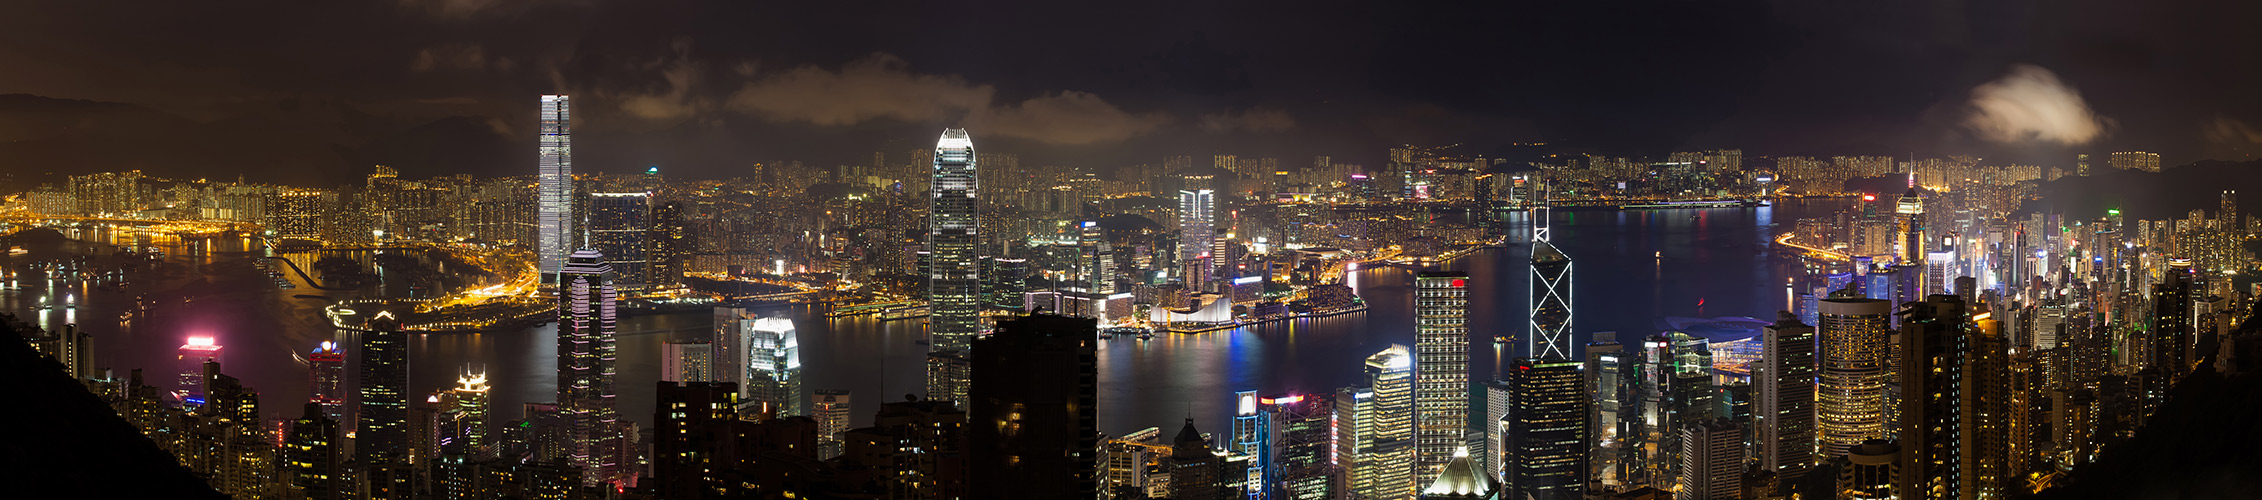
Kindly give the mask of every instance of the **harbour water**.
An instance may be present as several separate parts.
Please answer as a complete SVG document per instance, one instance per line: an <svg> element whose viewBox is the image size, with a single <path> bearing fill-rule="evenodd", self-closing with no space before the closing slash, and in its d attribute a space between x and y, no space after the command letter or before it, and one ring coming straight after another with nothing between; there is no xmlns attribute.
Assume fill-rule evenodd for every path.
<svg viewBox="0 0 2262 500"><path fill-rule="evenodd" d="M142 367L149 382L166 388L177 375L176 350L188 336L209 336L225 347L223 369L261 392L262 412L295 418L311 384L301 354L333 338L349 346L349 385L354 334L333 329L320 311L329 301L377 294L406 295L415 284L388 277L376 286L354 291L321 291L290 275L297 288L282 290L251 259L265 253L249 240L151 241L169 254L158 272L123 287L21 278L0 293L0 308L42 328L74 323L95 337L94 363L124 377L131 368ZM1771 245L1772 225L1827 213L1840 201L1791 202L1772 207L1633 211L1557 211L1551 240L1574 260L1574 327L1584 343L1593 331L1614 331L1626 342L1659 330L1658 320L1668 316L1748 316L1766 319L1787 306L1786 284L1798 265ZM1224 430L1231 415L1232 391L1255 390L1265 395L1316 394L1359 383L1364 358L1394 343L1412 344L1412 274L1400 268L1372 268L1353 273L1354 288L1369 305L1367 312L1268 323L1202 335L1160 335L1146 342L1124 335L1103 342L1100 364L1100 428L1113 435L1153 426L1170 431L1190 416L1204 429ZM879 403L923 393L924 326L916 321L881 322L877 315L829 319L805 306L776 306L758 312L792 317L797 325L807 389L848 389L854 394L854 425L867 425ZM488 372L497 420L518 418L522 403L552 401L555 393L554 326L543 325L466 334L420 335L411 340L411 390L420 395L453 385L458 370L472 365ZM1528 241L1512 238L1504 248L1481 251L1441 265L1471 274L1472 380L1492 379L1503 361L1524 354ZM620 321L617 378L619 410L626 418L650 424L662 342L674 336L703 336L710 329L708 312L630 317ZM43 302L74 301L75 307L39 308ZM1492 339L1504 333L1519 342L1496 346Z"/></svg>

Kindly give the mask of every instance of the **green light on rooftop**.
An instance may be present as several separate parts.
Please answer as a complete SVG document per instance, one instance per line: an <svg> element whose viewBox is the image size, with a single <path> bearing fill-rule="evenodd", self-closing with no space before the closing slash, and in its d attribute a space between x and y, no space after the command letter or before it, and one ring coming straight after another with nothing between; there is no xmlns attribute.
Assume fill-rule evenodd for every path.
<svg viewBox="0 0 2262 500"><path fill-rule="evenodd" d="M2109 209L2107 214L2114 215L2119 215L2120 211L2117 209Z"/></svg>

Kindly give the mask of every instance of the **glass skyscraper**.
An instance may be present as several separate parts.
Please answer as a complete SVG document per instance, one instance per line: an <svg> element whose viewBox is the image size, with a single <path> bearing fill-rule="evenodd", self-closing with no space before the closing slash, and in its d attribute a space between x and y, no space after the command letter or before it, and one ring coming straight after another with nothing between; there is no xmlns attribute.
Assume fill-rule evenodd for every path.
<svg viewBox="0 0 2262 500"><path fill-rule="evenodd" d="M1518 358L1508 372L1510 408L1505 419L1503 473L1512 498L1577 500L1583 498L1590 468L1589 446L1594 441L1589 412L1591 407L1582 362L1573 360Z"/></svg>
<svg viewBox="0 0 2262 500"><path fill-rule="evenodd" d="M771 317L749 320L748 325L747 393L741 404L759 411L771 412L777 417L809 415L802 392L802 367L798 352L799 346L792 320L781 317Z"/></svg>
<svg viewBox="0 0 2262 500"><path fill-rule="evenodd" d="M538 260L544 283L556 283L555 274L561 270L569 250L576 247L573 210L573 184L571 162L569 97L564 95L542 95L539 117L539 158L537 203L539 233Z"/></svg>
<svg viewBox="0 0 2262 500"><path fill-rule="evenodd" d="M928 279L929 319L932 353L954 353L961 358L980 329L980 301L981 283L978 258L979 231L975 199L979 186L974 148L966 130L954 128L944 130L934 150L927 248L929 252ZM930 374L929 398L965 403L965 382L956 370L940 369L946 373Z"/></svg>
<svg viewBox="0 0 2262 500"><path fill-rule="evenodd" d="M1819 302L1817 331L1819 367L1815 414L1823 460L1839 457L1868 440L1886 438L1886 396L1891 328L1892 302L1888 300L1846 297L1834 297Z"/></svg>
<svg viewBox="0 0 2262 500"><path fill-rule="evenodd" d="M559 274L559 316L556 351L558 376L557 391L558 411L568 429L565 455L572 465L582 468L584 485L593 485L626 479L632 473L622 463L620 422L615 410L614 374L616 319L616 293L611 280L611 270L599 251L584 249L572 253Z"/></svg>
<svg viewBox="0 0 2262 500"><path fill-rule="evenodd" d="M1414 394L1417 447L1416 485L1425 485L1432 482L1457 450L1466 444L1470 398L1467 273L1455 271L1428 271L1418 275L1415 301L1416 341L1414 357L1416 382Z"/></svg>
<svg viewBox="0 0 2262 500"><path fill-rule="evenodd" d="M1337 461L1343 467L1345 488L1356 498L1406 498L1413 494L1416 487L1412 477L1414 458L1414 361L1406 345L1394 345L1367 358L1365 365L1365 386L1339 390L1336 403Z"/></svg>
<svg viewBox="0 0 2262 500"><path fill-rule="evenodd" d="M369 482L370 498L406 498L410 475L409 466L405 463L408 443L408 386L410 365L406 334L400 330L400 322L390 311L380 311L369 320L365 331L360 333L360 399L353 448Z"/></svg>
<svg viewBox="0 0 2262 500"><path fill-rule="evenodd" d="M615 285L634 289L650 283L649 275L650 263L651 194L643 192L622 193L591 193L587 201L589 247L603 254L607 265L613 269Z"/></svg>
<svg viewBox="0 0 2262 500"><path fill-rule="evenodd" d="M1547 240L1535 238L1530 256L1530 322L1527 355L1534 358L1556 360L1580 359L1568 352L1577 345L1572 336L1573 312L1572 261Z"/></svg>
<svg viewBox="0 0 2262 500"><path fill-rule="evenodd" d="M1178 261L1182 268L1210 255L1214 241L1214 207L1215 194L1212 174L1188 174L1183 179L1183 186L1178 195L1179 235ZM1183 278L1190 288L1199 288L1201 277L1190 274Z"/></svg>

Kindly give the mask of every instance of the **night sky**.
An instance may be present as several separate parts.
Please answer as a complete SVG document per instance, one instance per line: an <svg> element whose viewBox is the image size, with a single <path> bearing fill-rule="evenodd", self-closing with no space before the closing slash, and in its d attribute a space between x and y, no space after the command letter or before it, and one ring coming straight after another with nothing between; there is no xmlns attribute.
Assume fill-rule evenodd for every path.
<svg viewBox="0 0 2262 500"><path fill-rule="evenodd" d="M1389 145L1461 143L1461 153L1513 158L1566 151L1656 157L1675 150L1743 148L1747 155L1976 155L1997 163L2070 164L2072 153L2138 149L2162 152L2166 163L2250 158L2262 143L2262 35L2262 6L2250 2L1992 1L1840 2L1782 1L1485 2L1469 9L1428 2L774 2L455 0L140 2L0 0L0 98L0 172L29 176L137 168L162 176L202 176L323 185L349 181L381 162L410 175L532 173L536 95L567 92L575 97L577 170L628 173L654 164L677 176L726 177L755 162L868 163L877 150L899 163L948 126L968 126L982 151L1019 153L1025 165L1071 165L1106 170L1178 154L1272 156L1299 167L1318 155L1378 167Z"/></svg>

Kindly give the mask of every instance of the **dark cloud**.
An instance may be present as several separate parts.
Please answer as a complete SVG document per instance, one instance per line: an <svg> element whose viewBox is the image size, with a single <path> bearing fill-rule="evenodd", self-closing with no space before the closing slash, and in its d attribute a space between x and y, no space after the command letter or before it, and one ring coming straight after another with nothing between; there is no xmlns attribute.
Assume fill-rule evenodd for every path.
<svg viewBox="0 0 2262 500"><path fill-rule="evenodd" d="M2162 150L2172 162L2262 151L2249 124L2262 123L2262 71L2241 63L2262 56L2262 34L2242 24L2262 16L2262 3L1936 0L1854 3L1740 0L1606 4L1512 1L1453 6L1345 1L1151 2L1134 3L748 2L685 0L396 0L161 2L122 8L97 2L0 1L0 92L127 104L204 125L200 138L287 150L294 165L318 161L354 167L380 157L412 174L525 171L536 94L575 94L580 165L625 171L659 162L688 175L726 175L748 162L786 159L838 164L925 145L942 126L971 126L986 150L1024 153L1024 162L1109 167L1175 154L1330 155L1340 162L1376 164L1389 144L1460 143L1480 155L1533 139L1609 154L1656 155L1677 149L1741 147L1751 154L1902 154L1913 151L2064 161L2071 151ZM125 167L223 173L257 157L165 164L155 150L132 166L50 143L36 168L0 156L0 168L93 170ZM2020 63L2049 68L2049 81L2004 73ZM2112 117L2110 127L2084 127L2081 114Z"/></svg>

